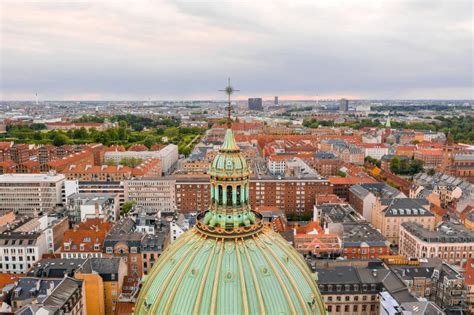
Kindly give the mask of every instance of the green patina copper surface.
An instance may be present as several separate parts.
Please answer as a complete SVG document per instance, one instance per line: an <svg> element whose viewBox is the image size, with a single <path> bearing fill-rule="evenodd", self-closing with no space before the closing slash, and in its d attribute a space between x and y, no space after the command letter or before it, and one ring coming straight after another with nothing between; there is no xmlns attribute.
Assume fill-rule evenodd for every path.
<svg viewBox="0 0 474 315"><path fill-rule="evenodd" d="M235 141L232 131L228 129L222 146L210 167L209 173L211 177L211 205L209 210L198 217L198 225L181 236L165 250L157 261L142 288L135 307L135 314L309 314L326 314L320 293L308 267L299 253L280 236L261 222L261 217L250 209L248 183L250 172L246 162Z"/></svg>

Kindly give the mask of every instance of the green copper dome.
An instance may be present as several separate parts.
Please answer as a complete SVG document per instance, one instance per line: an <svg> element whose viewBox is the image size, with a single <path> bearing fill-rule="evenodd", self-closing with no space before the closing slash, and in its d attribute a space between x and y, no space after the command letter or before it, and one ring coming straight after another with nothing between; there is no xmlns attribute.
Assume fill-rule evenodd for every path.
<svg viewBox="0 0 474 315"><path fill-rule="evenodd" d="M250 171L244 158L235 142L232 131L228 128L222 147L210 167L211 197L211 205L209 210L198 215L196 226L182 235L164 251L155 264L142 287L134 310L135 314L290 314L327 314L316 283L306 263L300 254L277 233L263 223L262 216L249 208L249 181Z"/></svg>
<svg viewBox="0 0 474 315"><path fill-rule="evenodd" d="M236 143L231 129L227 129L224 140L223 144L218 153L211 164L209 173L217 176L222 175L222 176L237 175L248 175L248 167L245 159Z"/></svg>

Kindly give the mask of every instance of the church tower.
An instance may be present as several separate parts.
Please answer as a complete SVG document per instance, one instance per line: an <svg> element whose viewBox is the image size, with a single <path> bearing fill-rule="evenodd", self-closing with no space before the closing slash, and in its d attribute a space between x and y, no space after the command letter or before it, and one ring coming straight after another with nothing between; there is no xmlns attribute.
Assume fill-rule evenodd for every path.
<svg viewBox="0 0 474 315"><path fill-rule="evenodd" d="M225 90L229 97L228 104L228 126L222 146L210 166L211 205L208 211L198 214L196 226L183 234L162 253L144 282L135 306L134 314L312 314L327 314L315 280L302 256L277 233L263 224L263 216L249 208L249 184L250 170L245 159L235 141L231 127L231 110L230 95L235 91L230 85Z"/></svg>

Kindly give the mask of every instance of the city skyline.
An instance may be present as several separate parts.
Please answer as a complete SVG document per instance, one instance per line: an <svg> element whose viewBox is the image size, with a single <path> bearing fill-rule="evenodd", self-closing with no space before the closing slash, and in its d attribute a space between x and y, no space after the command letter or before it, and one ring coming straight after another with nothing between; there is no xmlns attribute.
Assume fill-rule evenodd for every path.
<svg viewBox="0 0 474 315"><path fill-rule="evenodd" d="M35 93L43 100L180 100L201 99L218 100L222 98L217 89L224 78L230 75L243 91L235 100L244 100L249 97L269 99L278 94L280 100L353 99L473 99L472 4L468 1L430 3L419 1L365 1L349 5L339 1L314 4L302 1L295 5L282 2L260 3L239 2L218 4L211 2L188 3L178 1L153 4L146 2L122 3L80 1L72 3L38 2L16 3L12 1L2 2L0 100L35 100Z"/></svg>

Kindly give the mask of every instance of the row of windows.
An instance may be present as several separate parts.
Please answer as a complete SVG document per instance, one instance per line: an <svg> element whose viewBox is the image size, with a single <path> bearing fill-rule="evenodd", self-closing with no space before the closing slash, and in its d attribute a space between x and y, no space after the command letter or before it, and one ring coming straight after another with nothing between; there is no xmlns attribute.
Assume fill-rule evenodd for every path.
<svg viewBox="0 0 474 315"><path fill-rule="evenodd" d="M334 306L330 305L328 307L328 312L331 313L334 309L336 313L337 312L341 312L341 307L340 305L336 305L333 309L333 307ZM344 312L351 312L351 305L344 305ZM359 305L353 305L352 308L352 312L359 312ZM366 312L368 307L368 305L364 305L361 305L360 309L362 312ZM372 304L371 306L370 304L370 311L373 312L376 310L376 305Z"/></svg>

